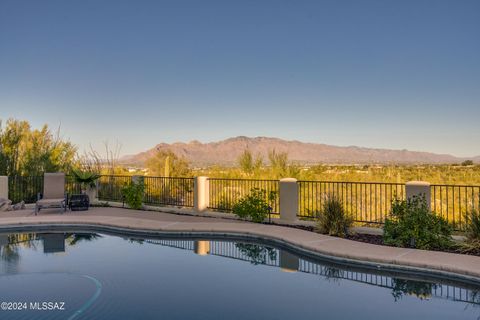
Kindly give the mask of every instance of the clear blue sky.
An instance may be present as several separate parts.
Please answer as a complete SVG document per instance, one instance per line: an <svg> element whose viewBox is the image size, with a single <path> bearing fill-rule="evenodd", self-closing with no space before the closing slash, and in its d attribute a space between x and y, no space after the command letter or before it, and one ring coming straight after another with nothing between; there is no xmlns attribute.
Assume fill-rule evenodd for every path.
<svg viewBox="0 0 480 320"><path fill-rule="evenodd" d="M269 136L330 144L431 151L466 156L480 155L480 1L456 0L303 1L299 0L141 1L46 1L0 0L0 119L12 117L28 120L36 127L46 122L54 128L61 124L63 135L82 148L92 143L98 149L104 140L122 142L122 155L142 151L160 142L200 140L206 142L238 135Z"/></svg>

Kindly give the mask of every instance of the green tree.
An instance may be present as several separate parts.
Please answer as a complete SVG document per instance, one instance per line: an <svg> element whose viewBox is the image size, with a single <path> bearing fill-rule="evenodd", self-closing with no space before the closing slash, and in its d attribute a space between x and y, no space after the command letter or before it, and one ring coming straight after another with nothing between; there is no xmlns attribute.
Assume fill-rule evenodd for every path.
<svg viewBox="0 0 480 320"><path fill-rule="evenodd" d="M5 175L41 175L45 172L52 172L59 171L68 172L75 162L77 148L68 141L63 140L60 136L59 131L52 133L48 126L44 125L40 130L31 128L30 124L26 121L22 121L14 119L8 119L4 128L0 125L0 174Z"/></svg>
<svg viewBox="0 0 480 320"><path fill-rule="evenodd" d="M238 164L243 172L249 175L253 174L259 170L260 170L263 165L263 159L260 154L254 159L253 155L249 149L245 149L243 153L239 156L238 160Z"/></svg>
<svg viewBox="0 0 480 320"><path fill-rule="evenodd" d="M287 152L283 152L277 153L275 149L269 151L268 156L273 176L278 177L285 177L288 173L288 154Z"/></svg>
<svg viewBox="0 0 480 320"><path fill-rule="evenodd" d="M179 157L174 153L170 151L157 150L154 155L147 159L146 166L149 170L149 174L156 176L164 176L166 172L170 177L176 177L191 176L191 171L189 165L186 159Z"/></svg>

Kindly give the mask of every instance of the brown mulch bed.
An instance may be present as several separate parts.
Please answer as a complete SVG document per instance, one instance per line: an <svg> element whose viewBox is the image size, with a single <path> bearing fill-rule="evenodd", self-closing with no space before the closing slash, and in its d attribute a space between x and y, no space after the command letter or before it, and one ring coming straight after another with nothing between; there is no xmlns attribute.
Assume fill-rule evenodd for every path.
<svg viewBox="0 0 480 320"><path fill-rule="evenodd" d="M469 255L480 256L480 246L475 246L469 247L458 245L452 248L440 249L430 249L433 251L439 251L451 253L464 254ZM354 234L349 236L348 234L347 239L356 241L369 243L371 244L389 246L383 243L383 236L379 235L359 234Z"/></svg>
<svg viewBox="0 0 480 320"><path fill-rule="evenodd" d="M379 235L363 234L351 234L346 237L346 239L372 244L387 246L383 241L383 236ZM476 256L480 256L480 245L468 247L465 244L464 246L458 245L458 246L442 250L432 249L432 251L439 251L451 253L463 254ZM307 231L315 232L314 227L308 226L295 226L291 225L290 227L301 229Z"/></svg>

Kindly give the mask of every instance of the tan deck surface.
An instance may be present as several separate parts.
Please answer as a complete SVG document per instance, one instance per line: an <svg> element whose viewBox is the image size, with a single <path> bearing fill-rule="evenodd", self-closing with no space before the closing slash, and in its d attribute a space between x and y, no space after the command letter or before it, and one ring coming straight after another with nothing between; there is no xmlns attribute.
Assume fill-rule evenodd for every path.
<svg viewBox="0 0 480 320"><path fill-rule="evenodd" d="M118 208L100 208L96 207L87 211L67 212L63 215L59 209L50 209L42 210L36 217L31 209L0 213L0 227L43 224L81 224L107 226L125 228L146 231L164 231L240 233L266 237L289 243L297 247L323 254L344 258L397 265L430 269L456 273L480 278L480 257L438 252L381 246L332 237L302 230L274 225L257 224L235 220L174 214L161 212L140 211Z"/></svg>

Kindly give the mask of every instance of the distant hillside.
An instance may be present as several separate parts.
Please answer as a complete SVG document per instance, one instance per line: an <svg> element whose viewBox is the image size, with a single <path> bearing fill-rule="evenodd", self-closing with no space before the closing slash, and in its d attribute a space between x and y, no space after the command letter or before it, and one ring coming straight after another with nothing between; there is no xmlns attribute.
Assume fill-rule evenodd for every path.
<svg viewBox="0 0 480 320"><path fill-rule="evenodd" d="M291 161L307 164L318 163L351 164L378 163L389 163L408 164L429 163L433 164L446 163L460 163L466 159L446 154L439 154L402 150L377 149L352 146L348 147L342 147L323 144L307 143L296 141L288 141L276 138L262 137L249 138L249 137L240 136L217 142L205 143L194 141L187 143L175 143L171 144L161 143L149 150L135 155L131 155L121 158L121 162L134 165L143 165L146 159L157 150L170 150L176 154L186 158L194 165L201 166L217 164L222 165L234 165L241 153L247 148L254 154L261 154L266 162L268 159L268 151L274 149L278 152L287 152ZM480 164L480 157L469 158Z"/></svg>

